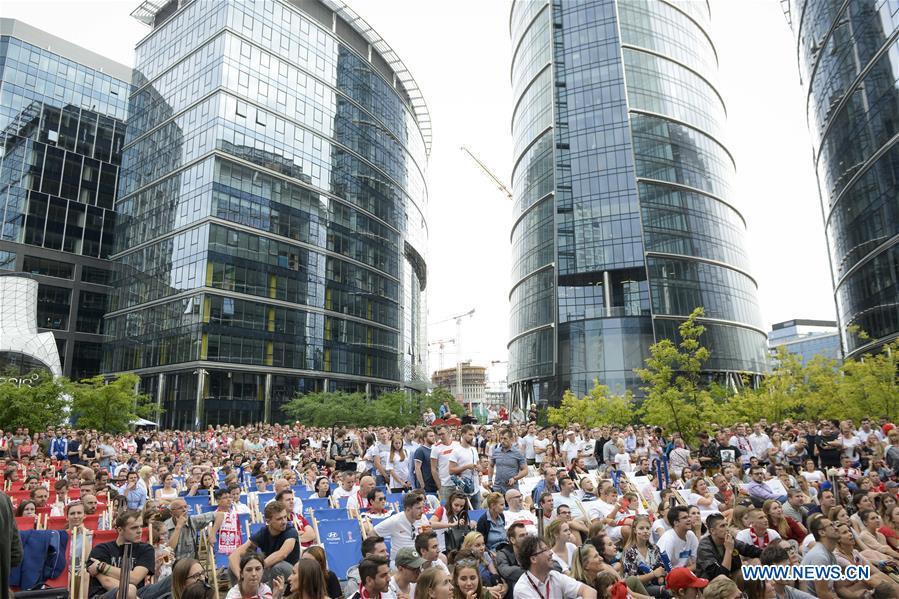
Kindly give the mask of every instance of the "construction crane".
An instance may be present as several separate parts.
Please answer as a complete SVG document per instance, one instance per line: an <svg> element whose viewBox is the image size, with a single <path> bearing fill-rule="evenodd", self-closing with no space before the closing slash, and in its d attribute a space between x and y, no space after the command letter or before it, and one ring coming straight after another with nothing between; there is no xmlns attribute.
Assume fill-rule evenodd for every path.
<svg viewBox="0 0 899 599"><path fill-rule="evenodd" d="M455 339L449 338L451 339L443 339L434 341L428 344L429 347L434 346L438 346L439 364L439 370L443 370L444 364L444 353L445 345L450 343L455 344Z"/></svg>
<svg viewBox="0 0 899 599"><path fill-rule="evenodd" d="M488 177L495 183L499 190L503 192L510 200L513 200L513 195L508 186L483 163L467 146L462 146L460 149L467 154Z"/></svg>
<svg viewBox="0 0 899 599"><path fill-rule="evenodd" d="M457 354L456 381L457 400L463 404L464 396L462 389L462 345L461 341L462 337L462 323L465 318L472 317L476 311L473 307L470 311L460 314L432 323L434 325L443 323L455 320L457 329L457 333L455 339ZM471 406L471 401L469 401L469 409Z"/></svg>

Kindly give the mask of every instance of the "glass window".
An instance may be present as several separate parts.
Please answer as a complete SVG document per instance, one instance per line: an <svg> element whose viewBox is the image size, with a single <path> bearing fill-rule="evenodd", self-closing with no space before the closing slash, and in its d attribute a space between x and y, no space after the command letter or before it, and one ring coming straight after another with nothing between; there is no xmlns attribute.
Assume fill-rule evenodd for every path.
<svg viewBox="0 0 899 599"><path fill-rule="evenodd" d="M26 255L23 260L23 272L39 275L68 279L72 279L74 268L72 264Z"/></svg>

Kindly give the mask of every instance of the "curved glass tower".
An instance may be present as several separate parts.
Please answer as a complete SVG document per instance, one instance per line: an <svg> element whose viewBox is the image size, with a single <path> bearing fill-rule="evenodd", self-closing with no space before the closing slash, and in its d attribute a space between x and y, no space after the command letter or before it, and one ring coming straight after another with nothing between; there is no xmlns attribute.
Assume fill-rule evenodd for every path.
<svg viewBox="0 0 899 599"><path fill-rule="evenodd" d="M118 205L122 220L115 257L119 270L118 292L108 317L107 372L135 371L142 376L142 387L165 407L164 424L169 427L279 420L279 405L299 392L323 390L378 391L390 388L423 388L427 380L425 317L427 192L424 175L430 144L429 118L424 100L398 56L362 19L338 0L275 0L253 3L236 0L173 0L165 4L147 0L133 14L154 28L138 45Z"/></svg>
<svg viewBox="0 0 899 599"><path fill-rule="evenodd" d="M713 351L708 373L738 383L766 370L765 336L759 312L756 287L744 246L745 222L731 188L735 165L724 141L725 103L716 88L717 56L709 35L710 12L706 2L671 0L585 0L581 2L517 0L511 8L513 111L515 220L512 231L513 261L511 301L510 382L519 401L557 402L566 388L583 395L597 379L615 392L640 391L633 369L644 365L650 343L662 338L675 338L678 325L698 306L705 307L705 344Z"/></svg>
<svg viewBox="0 0 899 599"><path fill-rule="evenodd" d="M836 307L845 356L857 356L899 336L899 4L894 0L792 0L784 4L797 41L797 54L801 77L807 89L807 118L812 141L835 292ZM855 327L869 335L866 340L854 332Z"/></svg>

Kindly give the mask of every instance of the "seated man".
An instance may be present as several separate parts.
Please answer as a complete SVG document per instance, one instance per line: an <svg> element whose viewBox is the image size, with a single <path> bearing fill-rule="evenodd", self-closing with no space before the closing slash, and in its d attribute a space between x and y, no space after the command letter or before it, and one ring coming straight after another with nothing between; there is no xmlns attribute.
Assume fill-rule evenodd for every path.
<svg viewBox="0 0 899 599"><path fill-rule="evenodd" d="M783 504L787 499L786 495L777 495L765 482L766 470L760 466L751 466L750 473L751 482L740 486L740 492L748 495L752 498L754 503L758 501L762 502L768 499L774 499ZM760 506L760 503L755 504Z"/></svg>
<svg viewBox="0 0 899 599"><path fill-rule="evenodd" d="M234 580L238 579L240 574L240 561L243 555L260 550L265 556L264 561L263 582L269 583L275 578L280 576L286 581L293 571L293 567L300 558L300 545L297 530L289 523L287 507L282 503L274 500L265 506L264 515L266 526L257 531L250 539L235 550L229 557L229 566Z"/></svg>
<svg viewBox="0 0 899 599"><path fill-rule="evenodd" d="M747 544L734 538L728 526L727 519L719 513L715 513L708 516L706 523L709 533L701 538L698 545L696 562L696 572L699 576L710 580L720 575L724 575L736 579L742 567L741 557L752 558L758 557L762 551L756 546Z"/></svg>
<svg viewBox="0 0 899 599"><path fill-rule="evenodd" d="M759 550L763 550L768 544L781 538L778 532L769 528L769 522L767 517L762 509L753 509L748 513L749 528L741 530L736 536L736 540L746 544L756 546Z"/></svg>
<svg viewBox="0 0 899 599"><path fill-rule="evenodd" d="M98 544L91 550L87 570L91 577L88 592L88 598L114 599L117 595L121 570L122 548L125 543L132 543L132 565L129 577L128 599L154 599L169 593L171 586L171 577L166 577L152 585L145 585L146 576L154 574L155 560L155 551L151 545L141 542L141 514L136 511L123 511L116 519L115 525L118 535L115 541Z"/></svg>

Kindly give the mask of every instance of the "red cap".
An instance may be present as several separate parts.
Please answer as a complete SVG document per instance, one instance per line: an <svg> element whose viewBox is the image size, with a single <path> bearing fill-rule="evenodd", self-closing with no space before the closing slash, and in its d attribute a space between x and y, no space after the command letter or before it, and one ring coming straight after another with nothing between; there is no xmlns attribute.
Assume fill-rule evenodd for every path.
<svg viewBox="0 0 899 599"><path fill-rule="evenodd" d="M691 588L703 588L707 586L709 582L707 579L700 578L687 568L683 567L679 567L671 570L668 574L666 580L666 587L671 590Z"/></svg>
<svg viewBox="0 0 899 599"><path fill-rule="evenodd" d="M882 430L882 431L884 435L888 434L891 430L895 428L895 425L891 423L887 423L883 425Z"/></svg>

